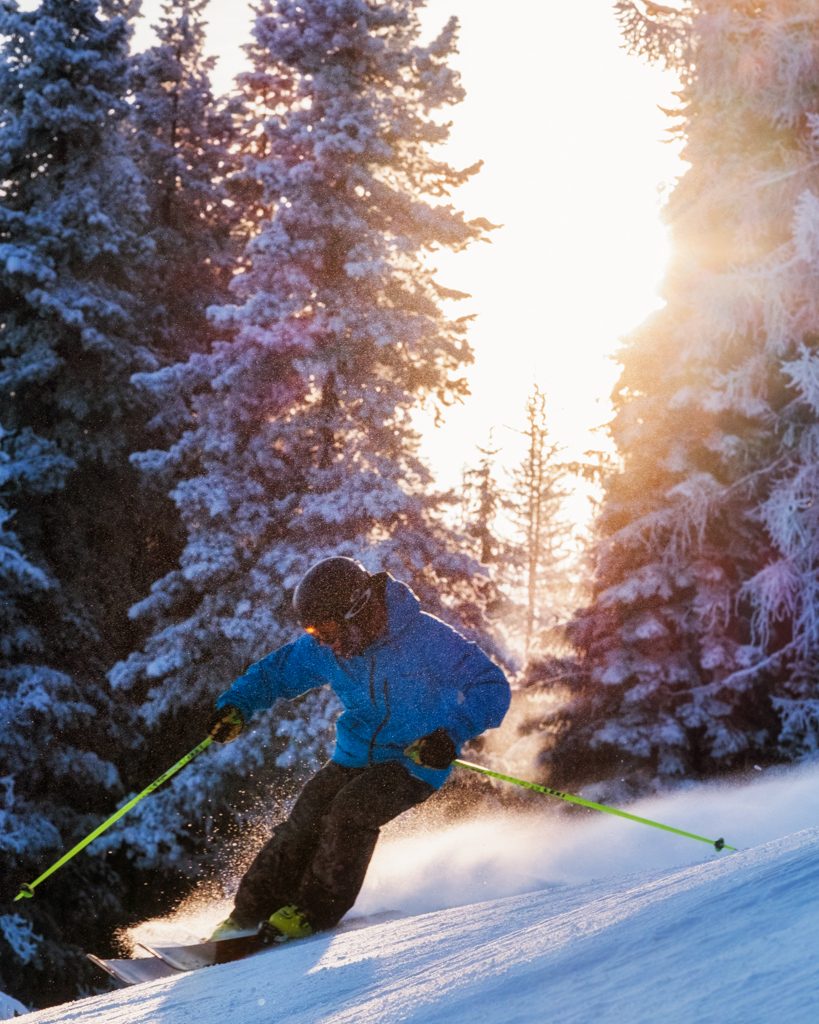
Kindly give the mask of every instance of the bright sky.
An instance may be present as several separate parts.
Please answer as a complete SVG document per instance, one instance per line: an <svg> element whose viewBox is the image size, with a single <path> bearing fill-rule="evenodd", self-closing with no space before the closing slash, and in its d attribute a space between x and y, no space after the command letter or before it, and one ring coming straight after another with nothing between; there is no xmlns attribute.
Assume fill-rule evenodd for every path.
<svg viewBox="0 0 819 1024"><path fill-rule="evenodd" d="M468 99L450 113L454 124L449 160L464 165L483 158L484 170L453 201L468 213L503 225L490 244L439 261L441 283L470 292L473 298L460 304L457 314L478 313L471 337L477 360L469 372L473 399L450 413L443 428L427 430L426 454L445 485L457 485L463 464L477 461L476 445L486 445L491 427L507 462L517 462L522 449L516 431L523 427L526 398L536 380L546 393L553 437L575 454L602 443L589 432L609 418L609 394L617 373L611 357L620 337L655 308L666 257L666 236L659 217L659 189L667 187L682 170L675 146L663 142L666 124L658 105L672 105L673 80L622 51L610 0L503 0L429 0L425 20L431 33L456 14L461 24L460 53L456 61ZM250 13L243 0L210 0L210 48L220 56L215 88L225 92L242 62L241 44L249 38ZM156 20L160 0L144 0L143 9L148 22Z"/></svg>

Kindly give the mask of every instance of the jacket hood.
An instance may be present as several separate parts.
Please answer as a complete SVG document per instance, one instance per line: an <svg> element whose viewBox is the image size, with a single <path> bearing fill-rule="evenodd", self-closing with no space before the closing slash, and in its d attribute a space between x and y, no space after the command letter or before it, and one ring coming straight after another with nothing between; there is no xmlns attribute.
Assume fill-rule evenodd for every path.
<svg viewBox="0 0 819 1024"><path fill-rule="evenodd" d="M411 589L405 584L388 575L385 592L385 596L387 612L388 634L387 639L392 638L413 626L421 614L420 601Z"/></svg>

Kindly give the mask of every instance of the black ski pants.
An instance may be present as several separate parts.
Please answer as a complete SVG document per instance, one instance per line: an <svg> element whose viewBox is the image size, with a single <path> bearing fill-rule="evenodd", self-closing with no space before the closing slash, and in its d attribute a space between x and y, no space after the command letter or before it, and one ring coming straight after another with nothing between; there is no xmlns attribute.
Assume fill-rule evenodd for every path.
<svg viewBox="0 0 819 1024"><path fill-rule="evenodd" d="M233 916L245 926L255 926L281 907L292 903L305 913L316 931L333 927L354 904L363 883L382 826L407 809L426 800L434 791L433 787L411 775L399 762L387 762L362 768L347 768L330 760L306 783L287 819L276 827L272 837L257 855L239 884Z"/></svg>

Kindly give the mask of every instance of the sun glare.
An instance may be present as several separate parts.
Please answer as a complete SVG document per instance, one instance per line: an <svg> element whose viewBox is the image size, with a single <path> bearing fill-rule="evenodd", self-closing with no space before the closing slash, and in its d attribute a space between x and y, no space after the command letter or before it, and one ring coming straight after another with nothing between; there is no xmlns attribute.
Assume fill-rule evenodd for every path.
<svg viewBox="0 0 819 1024"><path fill-rule="evenodd" d="M473 296L458 305L457 314L477 313L470 336L476 359L468 374L473 397L448 413L442 427L422 418L425 455L444 486L457 485L464 465L476 461L476 446L488 443L490 429L506 463L518 461L527 395L536 381L546 394L552 434L574 457L604 442L592 432L610 417L609 395L617 374L612 357L622 336L656 308L667 252L667 237L660 218L660 193L682 170L677 148L665 142L666 122L659 106L672 105L673 79L623 52L610 0L565 4L505 0L501 17L496 4L471 0L429 0L423 15L424 30L431 38L454 14L461 23L459 54L455 61L468 97L450 113L454 129L443 156L458 167L484 160L481 172L452 198L455 205L501 226L488 243L459 254L438 254L439 281ZM214 87L225 92L243 65L242 44L250 39L250 6L240 0L212 0L208 8L210 50L219 56ZM135 44L140 48L150 43L148 25L158 19L160 0L144 0L144 28Z"/></svg>
<svg viewBox="0 0 819 1024"><path fill-rule="evenodd" d="M476 358L470 376L473 399L449 415L445 426L427 435L428 454L447 483L456 483L463 461L475 459L475 446L487 442L490 429L509 462L516 462L523 448L516 433L523 425L526 397L536 381L546 394L552 434L574 457L604 441L592 432L610 417L609 395L618 371L611 357L623 335L660 305L659 291L669 247L660 215L660 192L682 171L677 149L663 141L667 125L658 105L668 105L674 82L623 52L609 0L584 0L584 4L536 5L523 0L506 2L501 20L492 5L432 0L426 18L430 27L456 12L462 24L459 66L468 98L453 114L453 134L446 156L457 165L484 159L484 169L456 198L470 215L482 215L501 226L490 243L439 261L442 278L473 296L463 305L478 314L471 336Z"/></svg>

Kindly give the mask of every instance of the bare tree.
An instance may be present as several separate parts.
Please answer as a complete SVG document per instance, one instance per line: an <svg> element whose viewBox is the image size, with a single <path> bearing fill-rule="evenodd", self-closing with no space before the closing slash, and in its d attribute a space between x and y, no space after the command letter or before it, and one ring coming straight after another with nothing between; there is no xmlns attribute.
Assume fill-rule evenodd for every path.
<svg viewBox="0 0 819 1024"><path fill-rule="evenodd" d="M547 423L545 394L535 384L527 402L525 436L527 440L526 455L513 473L510 504L513 521L518 529L518 550L513 562L518 570L523 570L525 579L524 650L528 656L539 633L551 630L562 621L566 613L570 587L568 570L571 553L571 527L566 515L565 502L571 491L569 484L570 467L562 458L562 447L550 439Z"/></svg>

